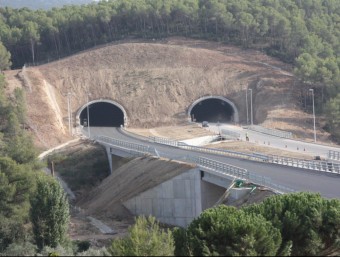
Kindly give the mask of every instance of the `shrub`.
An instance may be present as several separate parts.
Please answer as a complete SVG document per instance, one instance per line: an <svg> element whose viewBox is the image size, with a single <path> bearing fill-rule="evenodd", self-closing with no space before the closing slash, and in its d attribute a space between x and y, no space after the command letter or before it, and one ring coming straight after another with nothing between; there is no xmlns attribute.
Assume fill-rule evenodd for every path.
<svg viewBox="0 0 340 257"><path fill-rule="evenodd" d="M150 217L146 218L143 216L136 218L136 224L129 228L129 234L126 238L114 240L111 246L108 250L114 256L174 256L174 243L171 230L165 231L160 228L158 223L154 217Z"/></svg>

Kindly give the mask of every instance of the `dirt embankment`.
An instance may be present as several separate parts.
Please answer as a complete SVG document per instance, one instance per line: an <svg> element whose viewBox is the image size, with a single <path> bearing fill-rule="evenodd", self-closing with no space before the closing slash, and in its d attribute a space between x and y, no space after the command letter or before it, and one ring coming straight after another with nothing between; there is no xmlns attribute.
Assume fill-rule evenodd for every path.
<svg viewBox="0 0 340 257"><path fill-rule="evenodd" d="M52 147L65 141L69 137L68 124L68 110L67 93L71 93L69 100L73 124L76 125L76 113L87 103L87 93L91 93L89 100L109 99L121 104L127 112L127 126L137 128L150 128L185 123L187 119L187 109L196 100L203 96L212 95L224 96L235 104L239 112L241 124L246 122L246 113L245 94L248 87L253 89L254 122L258 124L289 130L303 137L312 133L311 114L304 113L298 106L299 87L290 73L291 67L265 55L259 51L247 50L214 42L181 38L170 38L162 41L135 41L119 42L83 52L67 58L40 66L27 68L25 73L30 82L30 87L26 86L30 125L37 138L37 143L42 148ZM5 75L11 85L21 84L10 71Z"/></svg>
<svg viewBox="0 0 340 257"><path fill-rule="evenodd" d="M85 210L87 214L93 214L108 217L122 217L129 216L129 212L123 207L122 202L123 202L143 192L188 170L193 168L193 165L164 159L160 159L149 157L140 157L132 160L113 171L113 173L103 181L99 186L82 197L76 204Z"/></svg>

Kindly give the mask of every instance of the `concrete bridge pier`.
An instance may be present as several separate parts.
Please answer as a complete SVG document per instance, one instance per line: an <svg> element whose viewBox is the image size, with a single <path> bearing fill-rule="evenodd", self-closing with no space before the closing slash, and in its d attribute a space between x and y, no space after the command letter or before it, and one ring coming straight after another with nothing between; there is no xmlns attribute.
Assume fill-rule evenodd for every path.
<svg viewBox="0 0 340 257"><path fill-rule="evenodd" d="M231 197L236 198L244 196L248 191L241 189L242 193L226 192L229 187L234 183L234 177L211 170L193 166L183 163L181 172L171 175L180 165L178 162L150 157L152 161L156 164L153 169L158 169L154 171L149 168L144 167L142 161L138 164L138 168L133 166L133 170L141 170L133 175L129 174L131 181L143 184L127 185L131 189L128 198L125 198L122 204L134 215L154 216L159 222L180 227L186 227L205 210L223 202L227 194ZM129 163L134 154L123 148L112 148L109 146L105 146L110 165L111 173L115 174L117 168L125 163ZM152 187L147 187L141 191L139 190L146 184L152 184ZM131 191L134 187L136 192L135 194ZM119 176L123 176L128 173L124 172ZM112 184L113 188L116 185Z"/></svg>
<svg viewBox="0 0 340 257"><path fill-rule="evenodd" d="M199 216L205 209L213 207L223 195L234 179L222 178L219 182L219 184L209 182L202 179L203 174L203 178L208 175L206 172L202 171L198 168L194 168L185 172L146 191L128 200L123 203L126 208L135 215L151 215L157 218L159 222L182 227L188 226L192 220Z"/></svg>

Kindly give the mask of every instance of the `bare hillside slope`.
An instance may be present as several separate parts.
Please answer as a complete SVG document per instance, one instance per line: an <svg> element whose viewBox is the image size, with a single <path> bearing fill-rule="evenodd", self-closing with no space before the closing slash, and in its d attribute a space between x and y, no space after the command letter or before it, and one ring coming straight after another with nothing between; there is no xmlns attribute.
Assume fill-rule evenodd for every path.
<svg viewBox="0 0 340 257"><path fill-rule="evenodd" d="M27 68L25 73L31 82L30 90L27 89L30 121L44 140L44 145L38 141L42 147L54 146L69 137L68 125L67 93L73 93L70 101L74 124L77 111L87 103L87 91L91 94L89 100L108 99L121 104L127 112L127 125L131 127L148 128L185 123L187 119L187 109L196 100L205 95L218 95L226 97L236 105L240 115L240 122L244 124L246 120L245 93L248 87L253 89L254 124L262 124L270 127L281 128L291 131L301 137L308 137L313 134L311 114L304 113L298 106L299 91L290 72L290 67L257 51L240 49L236 47L223 45L218 43L181 38L172 38L167 40L146 42L138 41L119 42L83 52L73 56L54 62L39 66Z"/></svg>

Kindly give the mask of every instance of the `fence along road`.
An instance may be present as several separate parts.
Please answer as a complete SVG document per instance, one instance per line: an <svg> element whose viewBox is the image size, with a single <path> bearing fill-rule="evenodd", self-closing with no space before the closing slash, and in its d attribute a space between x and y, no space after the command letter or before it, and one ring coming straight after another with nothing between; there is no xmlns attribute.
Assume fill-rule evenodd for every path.
<svg viewBox="0 0 340 257"><path fill-rule="evenodd" d="M296 158L286 157L275 155L268 155L256 153L248 154L234 151L219 149L194 146L173 140L165 138L155 137L154 136L148 138L150 142L158 143L181 148L193 151L199 152L203 152L242 158L257 161L262 161L282 165L319 171L332 173L336 174L340 174L340 163L329 161L314 161L304 160Z"/></svg>
<svg viewBox="0 0 340 257"><path fill-rule="evenodd" d="M240 139L245 140L246 133L248 133L250 142L261 146L261 145L290 151L293 152L297 152L311 155L312 156L319 156L326 159L329 158L329 150L336 152L340 152L340 148L335 146L330 146L324 145L317 143L309 143L297 140L289 139L289 134L284 134L280 135L274 133L278 130L266 130L266 134L253 130L245 129L237 126L233 126L229 124L220 124L218 128L217 124L211 123L209 129L210 130L218 134L218 131L223 129L233 131L240 133Z"/></svg>
<svg viewBox="0 0 340 257"><path fill-rule="evenodd" d="M332 198L340 198L340 177L338 174L334 174L316 171L293 167L261 162L257 162L237 157L224 156L211 153L193 151L172 146L150 142L141 138L135 138L130 135L125 134L114 128L91 128L91 135L95 136L96 135L107 136L123 142L133 143L149 147L153 151L153 155L156 156L155 150L161 156L167 158L183 161L187 161L191 158L195 158L199 157L206 158L223 163L235 166L246 170L255 176L268 178L270 183L284 188L288 188L297 191L302 191L319 192L323 197Z"/></svg>

